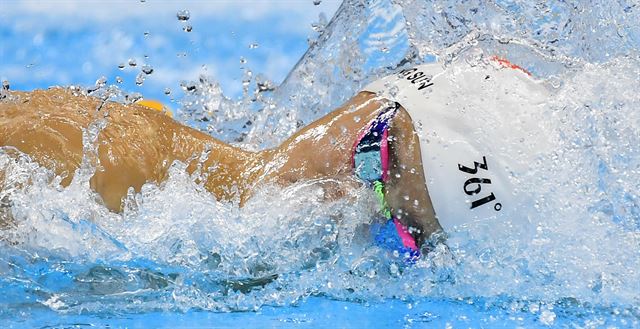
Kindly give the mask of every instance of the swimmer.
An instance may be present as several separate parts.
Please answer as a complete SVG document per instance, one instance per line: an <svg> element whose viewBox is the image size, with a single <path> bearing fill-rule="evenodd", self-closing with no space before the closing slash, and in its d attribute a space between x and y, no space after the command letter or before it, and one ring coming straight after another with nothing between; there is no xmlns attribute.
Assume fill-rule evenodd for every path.
<svg viewBox="0 0 640 329"><path fill-rule="evenodd" d="M188 164L187 172L192 173L198 168L200 155L208 152L208 158L200 166L207 169L203 185L217 200L237 202L241 207L256 189L271 183L284 186L307 180L322 179L326 199L341 198L353 184L367 184L377 196L386 222L376 226L373 235L377 243L415 257L419 256L421 246L434 232L451 230L474 221L509 221L528 199L526 192L517 190L518 178L535 160L536 155L548 146L536 136L538 123L531 120L531 113L539 108L548 96L546 89L523 69L503 59L494 58L472 67L465 63L449 64L433 63L405 69L371 84L343 105L299 131L276 148L253 152L229 145L206 134L181 124L159 111L150 108L149 103L125 105L75 93L67 89L57 88L27 92L10 91L0 102L0 146L6 149L17 149L62 178L61 185L69 185L83 158L83 131L98 118L104 117L108 123L99 133L96 144L99 166L90 181L91 188L99 194L105 206L113 212L122 211L123 199L131 187L138 193L144 183L161 183L167 178L169 168L175 160Z"/></svg>

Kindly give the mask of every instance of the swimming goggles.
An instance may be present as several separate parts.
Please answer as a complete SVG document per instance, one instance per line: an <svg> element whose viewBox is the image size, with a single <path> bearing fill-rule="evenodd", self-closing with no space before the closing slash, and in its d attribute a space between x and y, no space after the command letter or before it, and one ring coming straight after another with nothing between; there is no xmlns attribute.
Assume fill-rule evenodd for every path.
<svg viewBox="0 0 640 329"><path fill-rule="evenodd" d="M399 108L400 104L396 103L380 113L358 137L355 144L353 154L353 165L356 177L362 180L372 187L380 205L380 209L387 221L383 224L372 224L371 232L377 245L392 251L397 251L409 264L414 262L421 256L415 240L406 226L393 216L385 197L385 184L388 180L389 168L388 129L392 120Z"/></svg>

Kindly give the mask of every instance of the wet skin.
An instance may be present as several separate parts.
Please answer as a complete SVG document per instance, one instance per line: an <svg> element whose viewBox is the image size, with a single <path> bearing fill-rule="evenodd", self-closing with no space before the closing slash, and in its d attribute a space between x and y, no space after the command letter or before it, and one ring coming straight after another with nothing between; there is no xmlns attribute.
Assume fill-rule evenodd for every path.
<svg viewBox="0 0 640 329"><path fill-rule="evenodd" d="M353 176L352 149L358 135L390 103L370 93L362 92L332 112L302 129L277 147L259 152L250 152L222 142L208 135L181 124L164 114L140 105L126 105L110 102L103 103L99 98L75 94L69 90L56 88L29 92L11 92L8 97L0 101L0 147L14 147L63 178L62 185L67 186L82 162L83 154L83 130L98 119L104 118L107 124L97 137L99 165L90 182L92 189L99 193L108 209L117 212L122 211L122 200L131 186L137 192L145 182L160 183L166 179L170 165L177 160L188 164L187 172L192 173L200 166L206 171L204 185L216 199L223 201L237 201L241 207L255 190L264 184L290 185L299 181L315 179L321 180L327 199L344 197L348 190L356 184L362 184ZM402 107L393 120L389 131L390 141L390 180L387 185L386 196L393 213L405 224L420 230L415 234L419 243L439 228L425 184L418 139L408 114ZM204 151L210 151L207 159L200 165L198 160Z"/></svg>

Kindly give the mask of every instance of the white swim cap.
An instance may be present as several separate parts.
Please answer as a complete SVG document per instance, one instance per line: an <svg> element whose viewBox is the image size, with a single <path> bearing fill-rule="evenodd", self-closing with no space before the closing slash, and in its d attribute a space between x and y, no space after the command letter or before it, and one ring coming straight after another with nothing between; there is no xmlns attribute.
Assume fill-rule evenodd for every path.
<svg viewBox="0 0 640 329"><path fill-rule="evenodd" d="M542 84L533 80L527 72L504 60L494 58L488 62L472 66L466 63L452 64L445 68L441 63L428 64L405 70L370 84L365 89L401 104L410 114L416 131L419 135L423 169L427 180L426 185L438 220L445 231L451 231L461 225L476 221L497 221L511 223L515 221L529 221L522 211L533 205L532 194L519 188L520 176L534 166L538 157L551 147L545 136L539 136L538 115L550 94Z"/></svg>

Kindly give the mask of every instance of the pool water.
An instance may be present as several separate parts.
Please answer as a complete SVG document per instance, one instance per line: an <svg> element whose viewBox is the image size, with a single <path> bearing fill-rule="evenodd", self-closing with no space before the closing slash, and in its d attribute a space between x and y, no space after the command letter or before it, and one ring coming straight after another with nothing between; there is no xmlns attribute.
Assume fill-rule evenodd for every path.
<svg viewBox="0 0 640 329"><path fill-rule="evenodd" d="M319 185L307 182L284 188L271 186L261 190L243 207L215 200L198 182L199 173L188 175L184 163L173 163L168 180L160 185L146 184L140 193L128 195L122 215L109 212L87 185L94 169L88 160L69 187L61 188L50 172L21 155L0 151L0 165L14 183L1 194L12 201L8 208L18 224L0 233L0 320L4 327L315 327L423 327L466 328L601 327L624 328L640 327L640 106L640 7L629 1L581 1L546 4L527 1L372 1L365 4L347 0L279 87L268 88L249 78L244 99L227 99L211 76L185 83L185 93L175 117L186 124L250 150L271 147L351 97L368 82L407 66L432 61L480 63L493 54L509 59L542 80L553 94L536 118L542 128L539 134L555 145L552 151L539 156L531 171L519 177L521 189L533 192L537 199L523 214L527 226L471 224L448 233L448 238L412 266L372 244L363 233L376 216L374 196L365 188L353 190L349 198L323 203ZM114 86L101 86L92 92L125 102L127 92ZM87 129L87 158L95 151L91 136L100 132L99 123Z"/></svg>

